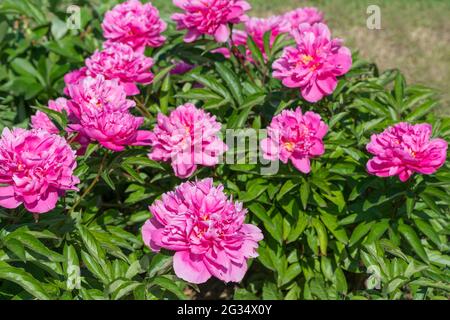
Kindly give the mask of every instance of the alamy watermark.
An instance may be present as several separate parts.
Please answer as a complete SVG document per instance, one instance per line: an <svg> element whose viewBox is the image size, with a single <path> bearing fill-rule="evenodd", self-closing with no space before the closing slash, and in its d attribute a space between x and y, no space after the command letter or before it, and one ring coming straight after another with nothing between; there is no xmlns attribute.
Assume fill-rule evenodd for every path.
<svg viewBox="0 0 450 320"><path fill-rule="evenodd" d="M377 5L369 5L367 8L366 12L368 16L366 23L367 28L371 30L380 30L381 28L381 10L379 6Z"/></svg>
<svg viewBox="0 0 450 320"><path fill-rule="evenodd" d="M280 166L278 161L269 160L266 154L276 155L284 148L284 145L278 145L278 139L276 138L282 134L275 131L270 132L272 138L267 150L261 149L261 142L268 137L268 133L266 129L226 129L224 138L222 133L217 134L218 139L224 141L225 145L220 144L215 141L211 142L211 135L204 133L205 128L194 125L191 132L181 128L172 132L172 136L179 141L176 146L172 149L171 156L171 161L173 164L190 166L195 165L201 165L205 163L211 163L211 159L217 159L213 162L220 164L237 165L259 165L260 174L265 175L273 175L277 173ZM290 143L289 147L295 148L295 143ZM310 139L306 135L304 139Z"/></svg>
<svg viewBox="0 0 450 320"><path fill-rule="evenodd" d="M81 28L81 10L79 6L73 5L69 5L71 6L67 7L66 12L68 16L66 20L66 25L68 30L80 30Z"/></svg>
<svg viewBox="0 0 450 320"><path fill-rule="evenodd" d="M367 273L370 274L370 275L365 282L366 287L369 291L375 289L380 290L381 288L381 271L379 267L375 265L370 265L367 269Z"/></svg>

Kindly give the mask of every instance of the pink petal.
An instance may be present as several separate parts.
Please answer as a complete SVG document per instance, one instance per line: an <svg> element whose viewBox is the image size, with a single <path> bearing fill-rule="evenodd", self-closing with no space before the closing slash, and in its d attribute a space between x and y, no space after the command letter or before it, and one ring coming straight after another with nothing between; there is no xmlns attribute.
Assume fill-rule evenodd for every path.
<svg viewBox="0 0 450 320"><path fill-rule="evenodd" d="M230 31L227 25L223 24L217 28L217 29L214 35L215 38L217 42L225 42L229 39L230 33Z"/></svg>
<svg viewBox="0 0 450 320"><path fill-rule="evenodd" d="M306 87L301 90L303 98L309 102L314 103L322 99L324 95L319 88L315 82L312 82Z"/></svg>
<svg viewBox="0 0 450 320"><path fill-rule="evenodd" d="M194 29L189 29L184 38L184 41L188 43L195 42L193 41L197 40L200 35L200 33Z"/></svg>
<svg viewBox="0 0 450 320"><path fill-rule="evenodd" d="M291 156L291 160L293 164L299 171L304 173L307 174L311 171L310 162L309 158L305 157L299 157L297 158L293 156L292 158Z"/></svg>
<svg viewBox="0 0 450 320"><path fill-rule="evenodd" d="M176 275L180 278L191 283L198 284L206 282L211 276L211 274L206 267L200 255L191 254L187 251L179 251L174 254L173 260L173 267Z"/></svg>
<svg viewBox="0 0 450 320"><path fill-rule="evenodd" d="M33 213L39 213L37 214L46 213L53 210L56 206L56 204L58 200L58 193L55 191L48 191L46 195L42 196L40 200L39 200L34 203L30 203L24 202L24 205L27 210Z"/></svg>
<svg viewBox="0 0 450 320"><path fill-rule="evenodd" d="M156 238L161 234L159 233L154 232L164 227L161 223L160 223L154 218L151 219L147 220L142 228L142 235L144 243L153 251L155 252L159 252L161 248L159 244L161 241L160 237Z"/></svg>
<svg viewBox="0 0 450 320"><path fill-rule="evenodd" d="M336 88L337 84L337 79L333 77L327 77L325 78L318 78L316 82L317 82L318 87L326 94L328 95L332 93L333 93Z"/></svg>
<svg viewBox="0 0 450 320"><path fill-rule="evenodd" d="M14 187L10 186L6 187L0 187L0 206L9 209L13 209L19 207L22 202L17 200L16 195L15 197Z"/></svg>
<svg viewBox="0 0 450 320"><path fill-rule="evenodd" d="M140 92L136 84L132 83L122 83L122 85L125 90L127 96L129 96L138 95Z"/></svg>
<svg viewBox="0 0 450 320"><path fill-rule="evenodd" d="M315 156L320 156L324 154L325 150L325 149L324 145L322 141L318 139L314 139L313 141L313 145L311 147L309 151L310 155Z"/></svg>

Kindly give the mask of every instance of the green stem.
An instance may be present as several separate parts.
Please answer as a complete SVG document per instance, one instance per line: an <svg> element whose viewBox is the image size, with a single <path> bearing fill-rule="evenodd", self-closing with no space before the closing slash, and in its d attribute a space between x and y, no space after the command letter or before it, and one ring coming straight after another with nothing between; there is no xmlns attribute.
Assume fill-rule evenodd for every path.
<svg viewBox="0 0 450 320"><path fill-rule="evenodd" d="M70 213L74 213L73 212L85 197L88 193L90 193L95 186L99 181L103 170L104 169L104 165L108 155L108 153L105 153L102 160L97 174L93 181L91 183L81 196L76 202L70 210Z"/></svg>

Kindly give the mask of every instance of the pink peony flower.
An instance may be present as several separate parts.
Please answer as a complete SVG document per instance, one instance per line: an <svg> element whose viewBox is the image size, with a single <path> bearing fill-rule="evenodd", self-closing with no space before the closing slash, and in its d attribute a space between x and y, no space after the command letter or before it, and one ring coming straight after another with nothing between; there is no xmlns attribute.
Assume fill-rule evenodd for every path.
<svg viewBox="0 0 450 320"><path fill-rule="evenodd" d="M52 134L59 134L59 130L45 113L38 110L35 115L31 117L32 128L37 129L42 129ZM63 98L59 98L55 100L50 100L48 104L48 108L55 111L62 112L64 109L69 115L70 111L67 103L68 103L67 99Z"/></svg>
<svg viewBox="0 0 450 320"><path fill-rule="evenodd" d="M267 18L251 18L245 23L245 27L246 33L252 37L256 44L265 57L266 55L264 44L264 37L265 33L269 31L271 32L270 41L270 46L272 46L277 36L284 33L288 33L290 30L290 24L285 20L283 16L274 16Z"/></svg>
<svg viewBox="0 0 450 320"><path fill-rule="evenodd" d="M117 152L124 150L126 146L139 146L150 145L150 131L139 130L139 128L144 122L144 118L134 116L127 112L110 112L105 111L92 115L88 113L82 115L80 122L79 129L83 135L95 141L97 141L106 148Z"/></svg>
<svg viewBox="0 0 450 320"><path fill-rule="evenodd" d="M149 3L143 4L137 0L130 0L117 5L110 11L106 12L102 26L104 36L108 43L114 42L118 42L127 44L135 50L143 52L146 46L155 47L161 46L165 42L165 37L160 34L165 31L167 24L160 18L158 10Z"/></svg>
<svg viewBox="0 0 450 320"><path fill-rule="evenodd" d="M117 111L124 112L135 106L135 102L128 99L124 87L120 85L119 80L115 79L111 80L107 80L103 75L98 75L95 77L87 77L77 82L76 84L68 86L68 94L71 99L68 103L70 111L74 118L79 120L82 114L88 113L93 114L103 111L112 112Z"/></svg>
<svg viewBox="0 0 450 320"><path fill-rule="evenodd" d="M27 130L17 128L12 130L5 128L0 139L0 206L10 209L16 208L23 203L26 209L33 213L45 213L54 209L59 198L68 190L78 190L75 186L79 181L77 177L73 176L73 172L76 167L75 154L64 138L39 129Z"/></svg>
<svg viewBox="0 0 450 320"><path fill-rule="evenodd" d="M294 30L298 29L301 24L307 23L311 25L323 22L324 17L322 12L320 12L317 8L311 7L306 7L302 8L298 8L294 10L288 12L284 15L284 19L290 24L289 30Z"/></svg>
<svg viewBox="0 0 450 320"><path fill-rule="evenodd" d="M268 129L268 138L261 141L261 146L263 153L265 159L274 161L280 159L284 164L291 160L293 165L300 171L306 174L310 172L310 158L323 155L325 151L322 139L326 135L328 128L317 113L309 112L302 114L302 110L298 107L295 111L289 110L285 110L280 114L274 117Z"/></svg>
<svg viewBox="0 0 450 320"><path fill-rule="evenodd" d="M153 59L145 56L142 52L135 51L128 45L121 43L113 43L105 45L105 49L101 51L96 51L90 58L86 59L87 75L93 77L99 74L103 75L107 79L118 79L120 83L125 89L126 95L134 95L139 94L139 90L135 83L140 83L145 85L151 83L153 79L153 75L150 70L153 64Z"/></svg>
<svg viewBox="0 0 450 320"><path fill-rule="evenodd" d="M367 163L367 169L369 173L381 177L396 176L397 174L402 182L407 181L414 172L425 174L432 174L445 164L448 144L444 139L430 139L432 134L432 126L428 124L420 124L414 125L407 123L399 123L388 128L380 134L375 134L371 136L371 141L367 146L367 150L375 156Z"/></svg>
<svg viewBox="0 0 450 320"><path fill-rule="evenodd" d="M247 19L245 12L252 8L246 1L240 0L173 0L173 4L185 11L182 13L177 13L172 15L172 19L177 23L177 30L187 29L188 31L185 37L185 42L192 42L196 40L202 35L209 35L214 37L217 42L225 42L229 39L230 31L228 24L237 24Z"/></svg>
<svg viewBox="0 0 450 320"><path fill-rule="evenodd" d="M214 166L218 164L220 156L227 150L227 146L219 139L218 134L221 128L221 124L216 121L214 116L212 116L201 109L197 109L193 104L188 103L177 107L168 117L160 113L157 119L157 124L152 133L151 138L153 150L149 155L150 159L157 161L171 162L175 175L181 178L186 178L192 175L197 168L197 165L210 166Z"/></svg>
<svg viewBox="0 0 450 320"><path fill-rule="evenodd" d="M253 225L244 223L246 212L241 203L234 202L224 194L222 184L214 188L212 178L193 183L189 182L183 183L173 191L165 194L150 207L153 217L144 224L142 231L144 243L154 251L157 252L162 248L176 251L173 260L174 271L178 277L192 283L203 283L213 276L226 282L241 282L247 270L247 259L257 257L258 241L262 240L263 236L259 228Z"/></svg>
<svg viewBox="0 0 450 320"><path fill-rule="evenodd" d="M97 75L95 78L87 76L76 83L67 87L68 95L72 98L68 102L70 112L69 123L67 130L69 132L78 132L76 140L82 147L77 154L83 154L89 143L93 138L87 135L88 131L84 130L83 126L87 124L94 125L99 125L98 119L102 119L103 114L114 113L118 112L123 114L128 113L129 109L135 106L135 102L128 99L124 87L120 85L118 79L110 80L106 80L103 75ZM129 128L116 128L117 131L123 130L127 131ZM90 124L86 119L90 119L95 122ZM130 122L127 126L133 126L135 122ZM84 116L84 123L81 123ZM118 141L122 138L117 137ZM122 124L117 125L122 127Z"/></svg>
<svg viewBox="0 0 450 320"><path fill-rule="evenodd" d="M273 63L273 67L274 71L272 76L281 80L284 86L291 88L300 88L302 96L309 102L317 102L334 91L337 85L337 77L343 75L348 72L352 64L352 59L350 50L342 45L342 41L338 39L332 39L328 27L321 23L311 26L308 24L302 24L294 34L297 43L297 47L286 47L281 57Z"/></svg>
<svg viewBox="0 0 450 320"><path fill-rule="evenodd" d="M87 70L86 66L68 73L64 76L64 81L66 85L64 89L64 94L69 95L69 91L68 87L72 85L76 85L77 84L87 76Z"/></svg>

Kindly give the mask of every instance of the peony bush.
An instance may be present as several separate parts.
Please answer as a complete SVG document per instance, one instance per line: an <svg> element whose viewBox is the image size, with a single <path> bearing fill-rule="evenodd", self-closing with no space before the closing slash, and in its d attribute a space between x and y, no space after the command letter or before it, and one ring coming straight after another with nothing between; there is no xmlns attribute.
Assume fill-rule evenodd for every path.
<svg viewBox="0 0 450 320"><path fill-rule="evenodd" d="M334 38L323 13L309 6L267 18L252 16L251 1L229 0L173 0L177 10L165 18L153 4L132 0L123 2L107 1L99 7L82 6L78 29L71 30L64 22L65 2L45 8L32 1L5 0L0 3L0 75L0 251L0 299L131 299L148 300L221 298L232 299L449 299L449 243L450 167L447 160L450 135L450 119L435 116L431 110L440 104L437 94L426 86L408 85L400 70L380 71L375 64L362 60L356 49L345 46L345 39Z"/></svg>

